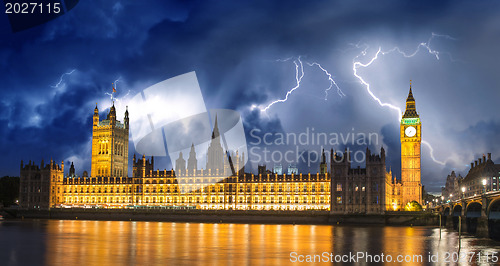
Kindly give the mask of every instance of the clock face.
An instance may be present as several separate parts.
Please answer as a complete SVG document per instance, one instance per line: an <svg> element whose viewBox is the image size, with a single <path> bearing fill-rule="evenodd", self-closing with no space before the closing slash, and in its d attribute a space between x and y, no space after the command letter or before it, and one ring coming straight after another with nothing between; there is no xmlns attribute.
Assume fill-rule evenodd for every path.
<svg viewBox="0 0 500 266"><path fill-rule="evenodd" d="M416 128L412 126L410 126L406 128L405 131L406 136L411 137L415 136L417 131L416 132Z"/></svg>

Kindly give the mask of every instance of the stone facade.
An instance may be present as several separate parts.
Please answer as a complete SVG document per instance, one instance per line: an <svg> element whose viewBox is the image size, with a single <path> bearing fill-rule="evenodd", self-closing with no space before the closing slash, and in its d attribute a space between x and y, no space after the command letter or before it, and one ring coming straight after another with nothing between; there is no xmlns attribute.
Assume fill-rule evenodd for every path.
<svg viewBox="0 0 500 266"><path fill-rule="evenodd" d="M366 168L351 168L350 154L346 151L341 155L332 151L330 161L331 161L332 185L331 183L332 190L331 213L383 213L386 209L386 189L385 182L386 177L385 152L382 147L380 155L371 154L369 149L366 150Z"/></svg>
<svg viewBox="0 0 500 266"><path fill-rule="evenodd" d="M92 143L91 173L91 177L128 177L128 155L129 133L129 124L128 109L125 113L124 124L117 120L115 108L113 104L105 120L100 121L99 116L99 112L97 106L94 110L93 120Z"/></svg>
<svg viewBox="0 0 500 266"><path fill-rule="evenodd" d="M51 160L49 164L44 164L43 159L39 167L33 162L29 161L29 163L25 165L21 161L20 172L20 191L19 200L20 208L27 209L47 209L51 207L57 206L63 202L62 186L64 174L64 162L61 162L60 166Z"/></svg>
<svg viewBox="0 0 500 266"><path fill-rule="evenodd" d="M94 110L91 168L91 176L77 177L73 163L68 175L64 178L64 164L60 167L52 163L40 169L30 162L27 166L21 165L21 208L77 207L120 208L132 207L222 209L265 210L329 210L333 213L382 213L388 210L401 210L408 201L415 200L421 203L420 164L420 121L416 112L414 99L410 88L407 104L407 109L401 123L402 163L402 178L399 182L391 173L386 171L385 151L382 147L379 156L366 149L366 168L351 168L350 153L336 153L332 150L329 157L323 152L318 172L304 174L291 171L287 174L271 172L264 166L259 166L259 175L244 172L244 154L226 151L222 147L216 118L211 142L208 149L206 169L199 169L193 144L187 161L181 152L176 161L176 170L155 170L153 157L147 159L144 155L138 160L134 154L132 177L128 177L127 169L128 163L129 113L125 111L124 124L116 120L116 111L113 104L105 120L100 121L97 106ZM411 126L416 130L415 135L407 134L407 129Z"/></svg>
<svg viewBox="0 0 500 266"><path fill-rule="evenodd" d="M415 100L413 96L411 86L406 102L406 109L402 117L400 127L401 149L401 182L403 191L402 192L402 205L405 206L410 202L415 201L422 205L422 195L421 172L421 122L418 114L416 110Z"/></svg>
<svg viewBox="0 0 500 266"><path fill-rule="evenodd" d="M500 168L500 164L496 164L492 161L490 152L487 157L484 155L473 163L471 163L471 168L466 176L462 181L461 186L465 188L464 194L460 189L460 196L465 197L471 197L479 195L483 193L487 193L491 191L499 191ZM483 186L483 181L487 182Z"/></svg>
<svg viewBox="0 0 500 266"><path fill-rule="evenodd" d="M455 171L452 171L450 175L447 176L446 181L445 187L442 187L442 193L443 201L453 200L453 196L454 194L456 200L460 195L461 193L461 189L460 186L463 180L463 177L459 174L457 177Z"/></svg>

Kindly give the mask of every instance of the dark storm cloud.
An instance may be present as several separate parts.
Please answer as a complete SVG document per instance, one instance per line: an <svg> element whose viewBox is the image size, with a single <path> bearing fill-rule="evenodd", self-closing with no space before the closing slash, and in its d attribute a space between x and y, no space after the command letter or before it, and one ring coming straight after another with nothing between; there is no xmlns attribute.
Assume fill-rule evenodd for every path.
<svg viewBox="0 0 500 266"><path fill-rule="evenodd" d="M325 132L374 132L381 133L384 142L369 148L378 153L379 145L386 147L389 166L399 175L399 126L394 111L379 106L352 75L352 60L362 50L348 44L367 43L371 48L364 62L368 61L379 45L389 49L397 45L405 51L413 51L419 43L427 41L432 32L452 35L456 40L442 38L433 40L432 47L462 60L456 63L443 53L438 61L424 50L415 58L407 59L401 56L385 56L371 68L360 70L376 94L384 101L403 107L410 79L414 79L418 109L426 123L424 136L433 146L438 159L454 158L444 167L430 160L427 148L423 146L423 180L432 186L431 191L438 189L446 173L467 163L467 154L480 154L488 150L500 155L500 148L491 143L499 137L493 133L499 122L494 99L498 99L496 65L498 43L499 3L491 1L478 3L450 1L429 2L393 1L336 1L281 2L265 1L223 2L217 1L101 1L82 1L75 9L54 21L32 29L14 34L4 24L0 29L0 86L2 93L0 104L1 145L7 152L0 168L4 174L18 175L17 165L21 159L53 158L57 160L88 156L92 110L97 100L103 113L109 99L104 93L110 91L110 84L120 76L117 97L123 97L129 90L131 97L148 86L168 78L195 70L207 107L236 109L242 113L247 139L250 130L256 128L266 132L300 132L309 126ZM341 98L333 89L324 101L324 90L330 85L320 69L306 66L303 85L291 95L287 103L274 105L266 114L250 106L264 106L276 99L283 98L287 90L295 86L295 69L293 63L300 55L305 62L318 62L331 71L346 96ZM65 76L60 88L53 88L63 74L74 69L74 74ZM88 160L76 168L89 170ZM317 171L316 166L301 171ZM116 104L123 109L125 100ZM290 61L276 62L290 57ZM449 132L459 132L450 137ZM158 168L169 167L157 164Z"/></svg>

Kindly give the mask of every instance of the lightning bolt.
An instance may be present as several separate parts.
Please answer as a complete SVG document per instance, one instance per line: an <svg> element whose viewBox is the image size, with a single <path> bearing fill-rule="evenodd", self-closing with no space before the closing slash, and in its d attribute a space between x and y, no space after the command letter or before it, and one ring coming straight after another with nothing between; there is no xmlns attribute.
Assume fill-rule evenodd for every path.
<svg viewBox="0 0 500 266"><path fill-rule="evenodd" d="M358 56L355 57L353 64L353 71L354 75L360 82L360 83L364 85L366 89L369 94L380 106L384 107L388 107L391 109L398 111L399 118L397 119L401 120L401 116L402 112L400 108L394 105L388 103L384 103L377 97L375 95L371 90L370 88L370 84L365 81L358 73L357 71L359 67L363 67L365 68L371 65L378 57L382 52L380 47L375 55L371 60L364 64L356 60L358 57L366 55L368 47L367 44L365 48Z"/></svg>
<svg viewBox="0 0 500 266"><path fill-rule="evenodd" d="M330 81L330 87L325 90L325 102L327 99L329 89L330 90L335 86L337 90L337 93L342 97L346 96L342 91L335 81L332 77L332 76L326 69L322 67L319 63L314 62L312 63L306 63L310 66L316 66L322 70L327 76L329 81Z"/></svg>
<svg viewBox="0 0 500 266"><path fill-rule="evenodd" d="M394 105L387 103L381 101L372 91L369 84L358 74L358 69L361 67L365 68L369 67L372 63L378 59L380 55L384 55L389 54L393 52L397 52L407 58L414 57L422 48L426 49L428 53L434 55L437 60L440 60L440 52L431 48L430 45L431 41L436 37L441 37L453 40L455 39L447 35L443 35L432 33L431 37L429 38L427 42L423 42L418 45L414 52L409 54L402 51L399 47L395 47L389 50L384 52L380 46L377 51L373 57L366 63L362 63L357 59L366 55L369 47L366 43L362 46L356 45L357 48L365 47L354 59L353 62L353 72L354 76L358 79L360 83L364 85L367 91L372 98L374 100L382 107L387 107L398 112L398 123L402 117L402 110L398 107ZM436 163L441 165L445 165L445 162L437 160L434 155L434 150L430 143L422 139L422 143L429 148L430 152L431 159ZM455 61L452 56L448 53L451 61Z"/></svg>
<svg viewBox="0 0 500 266"><path fill-rule="evenodd" d="M118 98L119 97L115 97L115 95L113 95L117 93L111 93L105 92L106 95L110 96L110 98L113 102L117 104L117 108L123 107L122 104L123 101L126 101L126 99L130 94L131 90L128 90L126 94ZM117 84L118 82L122 82L122 77L120 76L119 78L115 80L112 84L114 84L114 88L117 89Z"/></svg>
<svg viewBox="0 0 500 266"><path fill-rule="evenodd" d="M425 145L429 148L430 152L431 159L435 162L441 165L445 165L445 162L440 161L435 158L434 154L434 150L430 143L426 142L428 141L422 140L421 143Z"/></svg>
<svg viewBox="0 0 500 266"><path fill-rule="evenodd" d="M295 75L296 83L295 87L294 87L287 92L284 99L279 99L274 101L269 104L264 108L259 109L263 112L267 111L270 107L277 103L281 103L287 101L289 96L290 95L297 89L300 87L300 84L304 75L303 63L302 62L300 57L292 62L295 64L296 73ZM257 107L253 105L252 107ZM278 61L282 61L284 60L280 60ZM286 61L290 59L285 60Z"/></svg>
<svg viewBox="0 0 500 266"><path fill-rule="evenodd" d="M110 96L111 101L119 101L119 98L115 98L114 95L114 93L109 93L105 92L106 95ZM115 89L117 88L117 85L116 85L120 80L121 82L121 76L112 83ZM127 96L130 91L131 90L129 90L127 94Z"/></svg>
<svg viewBox="0 0 500 266"><path fill-rule="evenodd" d="M304 70L304 65L300 56L292 62L295 64L295 73L296 85L288 91L283 99L279 99L274 101L270 103L265 107L259 107L255 105L251 105L251 109L258 108L263 112L265 112L272 106L277 103L282 103L287 101L289 96L297 89L300 87L302 79L305 73ZM328 71L320 64L316 62L309 63L305 62L308 66L312 67L316 66L327 76L330 83L330 85L325 91L325 100L327 100L328 92L335 86L338 95L342 97L346 96L340 88L333 78L332 74ZM280 62L284 62L294 59L292 58L288 58L286 59L282 59L276 60Z"/></svg>
<svg viewBox="0 0 500 266"><path fill-rule="evenodd" d="M62 74L58 83L50 87L54 88L58 88L61 83L62 83L65 76L73 74L76 70L77 69L74 69L69 72L65 73Z"/></svg>
<svg viewBox="0 0 500 266"><path fill-rule="evenodd" d="M370 47L366 44L354 44L355 48L362 49L360 53L353 59L353 73L359 82L364 85L371 98L377 102L382 107L388 108L398 112L398 124L402 117L402 110L397 106L384 102L374 94L369 84L358 72L358 68L367 68L381 56L396 52L406 58L410 58L415 56L423 49L440 61L440 54L447 54L452 62L460 61L453 58L450 53L442 52L431 48L431 41L438 37L453 40L457 40L449 35L444 35L432 33L429 39L425 42L421 42L412 53L407 53L405 52L397 46L384 52L380 46L372 58L365 63L360 62L360 58L366 56ZM302 79L304 76L304 65L300 57L292 61L294 62L296 71L295 72L296 85L287 92L284 98L273 101L264 107L255 105L251 105L251 109L259 108L261 112L265 112L275 104L286 102L291 94L300 87ZM337 89L337 93L342 97L345 95L328 71L318 63L315 62L311 63L305 63L311 67L316 66L327 75L330 85L325 91L325 100L327 100L328 92L334 87ZM429 148L431 157L434 162L445 166L445 162L437 160L434 155L434 150L430 143L422 139L422 143ZM276 61L284 62L294 59L292 58L289 58Z"/></svg>

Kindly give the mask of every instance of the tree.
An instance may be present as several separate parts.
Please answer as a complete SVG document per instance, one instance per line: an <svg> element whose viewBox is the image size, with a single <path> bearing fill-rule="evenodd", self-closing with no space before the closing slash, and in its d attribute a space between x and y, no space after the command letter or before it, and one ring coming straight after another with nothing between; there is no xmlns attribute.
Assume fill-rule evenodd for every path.
<svg viewBox="0 0 500 266"><path fill-rule="evenodd" d="M14 204L19 197L19 184L20 180L19 177L13 177L5 176L1 178L0 179L0 203L3 203L4 206L9 206Z"/></svg>
<svg viewBox="0 0 500 266"><path fill-rule="evenodd" d="M405 211L422 211L422 206L416 201L412 201L408 203L407 204L405 207Z"/></svg>

